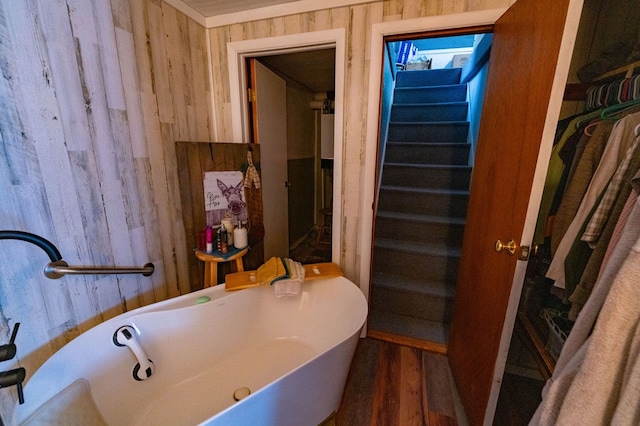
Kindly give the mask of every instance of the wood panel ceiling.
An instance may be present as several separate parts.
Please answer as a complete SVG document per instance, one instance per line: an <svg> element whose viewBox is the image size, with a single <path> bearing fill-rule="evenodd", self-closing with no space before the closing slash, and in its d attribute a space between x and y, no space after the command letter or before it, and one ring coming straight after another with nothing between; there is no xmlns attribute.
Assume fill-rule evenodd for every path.
<svg viewBox="0 0 640 426"><path fill-rule="evenodd" d="M246 11L248 10L278 5L295 2L299 0L180 0L205 17L209 17Z"/></svg>

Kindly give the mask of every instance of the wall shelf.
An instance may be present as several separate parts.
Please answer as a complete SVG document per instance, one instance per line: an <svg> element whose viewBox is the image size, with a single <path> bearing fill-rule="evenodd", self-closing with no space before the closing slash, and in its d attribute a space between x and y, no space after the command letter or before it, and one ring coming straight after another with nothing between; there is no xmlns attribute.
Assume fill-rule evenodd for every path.
<svg viewBox="0 0 640 426"><path fill-rule="evenodd" d="M627 78L633 75L635 70L640 70L640 61L636 61L632 63L615 69L601 75L592 82L586 83L568 83L565 88L563 99L566 101L585 101L587 90L592 87L607 83L618 79Z"/></svg>

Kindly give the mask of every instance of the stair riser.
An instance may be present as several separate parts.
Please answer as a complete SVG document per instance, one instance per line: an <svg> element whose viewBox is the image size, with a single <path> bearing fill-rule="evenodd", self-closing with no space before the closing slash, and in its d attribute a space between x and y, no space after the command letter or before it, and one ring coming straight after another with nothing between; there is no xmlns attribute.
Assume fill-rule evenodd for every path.
<svg viewBox="0 0 640 426"><path fill-rule="evenodd" d="M458 168L448 167L420 167L385 165L382 174L382 185L401 186L441 189L468 190L471 177L471 167Z"/></svg>
<svg viewBox="0 0 640 426"><path fill-rule="evenodd" d="M466 218L466 213L468 202L468 196L453 194L428 194L382 188L380 194L378 209L384 211L393 211L401 213L410 213L448 217Z"/></svg>
<svg viewBox="0 0 640 426"><path fill-rule="evenodd" d="M461 247L464 231L464 225L458 224L447 224L439 223L410 221L393 218L378 217L376 220L375 238L392 239L411 242L429 242L429 244L446 245Z"/></svg>
<svg viewBox="0 0 640 426"><path fill-rule="evenodd" d="M457 85L453 86L429 87L401 88L395 88L393 103L396 104L433 103L450 102L462 102L466 101L467 93L466 85Z"/></svg>
<svg viewBox="0 0 640 426"><path fill-rule="evenodd" d="M388 134L388 141L395 142L422 142L426 143L430 142L441 143L451 142L466 143L467 141L469 125L466 121L459 123L421 123L417 124L411 123L390 123Z"/></svg>
<svg viewBox="0 0 640 426"><path fill-rule="evenodd" d="M372 293L371 305L371 309L377 309L381 311L385 311L448 324L450 323L451 311L453 302L453 298L446 298L436 295L424 294L411 292L397 291L382 287L376 287Z"/></svg>
<svg viewBox="0 0 640 426"><path fill-rule="evenodd" d="M460 82L461 68L451 68L447 69L422 70L404 71L397 72L396 87L417 86L430 86L458 84Z"/></svg>
<svg viewBox="0 0 640 426"><path fill-rule="evenodd" d="M408 252L386 248L375 247L374 250L375 261L374 272L379 273L391 273L405 276L409 278L419 279L428 281L451 282L455 282L460 258L452 256L443 256L431 255L422 253Z"/></svg>
<svg viewBox="0 0 640 426"><path fill-rule="evenodd" d="M445 104L406 106L408 105L397 104L392 107L390 121L394 122L428 122L451 121L463 121L467 120L467 112L468 108L466 103L461 104Z"/></svg>
<svg viewBox="0 0 640 426"><path fill-rule="evenodd" d="M388 143L386 147L385 161L391 163L424 164L444 165L448 164L453 165L468 165L470 149L470 145L466 143L443 145L417 144L400 144Z"/></svg>

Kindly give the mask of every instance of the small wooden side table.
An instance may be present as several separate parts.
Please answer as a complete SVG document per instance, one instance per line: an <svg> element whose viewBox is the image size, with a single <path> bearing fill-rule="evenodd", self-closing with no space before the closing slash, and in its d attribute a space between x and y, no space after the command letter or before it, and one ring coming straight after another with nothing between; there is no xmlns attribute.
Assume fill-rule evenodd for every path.
<svg viewBox="0 0 640 426"><path fill-rule="evenodd" d="M248 247L245 248L240 250L227 256L220 254L216 252L209 254L199 250L195 250L195 254L198 259L205 262L204 281L204 288L210 287L218 284L218 263L231 261L235 260L235 266L236 272L244 272L243 257L248 251Z"/></svg>

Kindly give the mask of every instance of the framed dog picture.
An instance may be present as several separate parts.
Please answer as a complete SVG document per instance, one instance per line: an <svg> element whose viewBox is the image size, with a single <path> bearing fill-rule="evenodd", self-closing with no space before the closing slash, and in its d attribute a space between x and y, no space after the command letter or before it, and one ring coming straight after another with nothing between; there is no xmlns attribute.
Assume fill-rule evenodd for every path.
<svg viewBox="0 0 640 426"><path fill-rule="evenodd" d="M225 216L231 216L234 222L240 221L247 222L247 216L246 199L244 194L243 175L241 171L216 171L203 173L204 194L204 198L207 225L219 225Z"/></svg>

